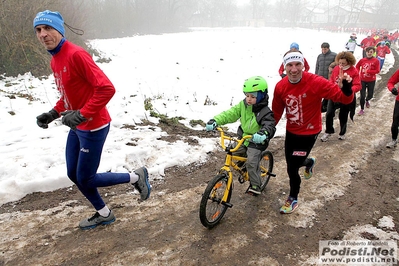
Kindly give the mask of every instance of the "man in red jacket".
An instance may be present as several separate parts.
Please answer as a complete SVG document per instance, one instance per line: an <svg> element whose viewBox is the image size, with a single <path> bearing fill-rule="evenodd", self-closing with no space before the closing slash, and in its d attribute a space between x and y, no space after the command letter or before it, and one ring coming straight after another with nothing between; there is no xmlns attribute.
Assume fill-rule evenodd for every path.
<svg viewBox="0 0 399 266"><path fill-rule="evenodd" d="M392 140L385 146L388 148L392 148L396 147L397 143L398 132L399 122L399 98L397 86L395 86L399 81L399 70L397 70L391 77L388 81L387 86L388 89L392 94L396 96L395 100L396 99L393 112L393 118L391 128L391 132Z"/></svg>
<svg viewBox="0 0 399 266"><path fill-rule="evenodd" d="M298 52L289 52L284 57L283 61L287 77L278 82L274 90L274 94L272 103L272 107L277 125L285 111L286 117L285 154L288 174L290 182L290 191L289 196L285 203L280 209L280 213L284 214L293 212L298 206L298 196L301 182L301 178L298 172L300 167L305 166L304 178L308 179L312 177L315 162L315 158L308 158L310 152L313 147L318 135L322 129L322 124L321 103L323 98L330 99L334 101L346 103L352 102L353 94L351 86L352 77L341 73L338 85L320 76L303 71L304 65L304 58L302 54Z"/></svg>
<svg viewBox="0 0 399 266"><path fill-rule="evenodd" d="M79 227L83 229L89 229L101 225L109 224L115 221L115 217L112 211L107 207L99 193L97 188L124 183L130 183L140 192L142 201L148 199L152 188L149 183L147 170L144 166L131 173L97 173L103 147L110 128L111 119L106 106L115 93L115 89L112 83L99 67L95 64L91 56L82 48L68 41L65 37L64 20L59 12L46 10L37 14L33 21L33 26L38 40L52 56L51 65L56 84L61 96L52 110L37 116L37 125L45 130L52 121L62 116L62 123L70 128L66 145L66 158L67 174L70 179L90 202L97 211L91 218L81 220Z"/></svg>

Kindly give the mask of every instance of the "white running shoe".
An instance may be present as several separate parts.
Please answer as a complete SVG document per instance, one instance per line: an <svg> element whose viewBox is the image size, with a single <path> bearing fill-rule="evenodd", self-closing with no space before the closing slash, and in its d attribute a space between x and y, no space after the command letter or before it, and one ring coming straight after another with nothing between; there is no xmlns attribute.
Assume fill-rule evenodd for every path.
<svg viewBox="0 0 399 266"><path fill-rule="evenodd" d="M333 134L327 133L326 133L321 137L321 141L324 142L328 141L329 137Z"/></svg>
<svg viewBox="0 0 399 266"><path fill-rule="evenodd" d="M387 143L386 147L388 148L392 148L396 147L397 143L397 140L392 140L391 142Z"/></svg>
<svg viewBox="0 0 399 266"><path fill-rule="evenodd" d="M345 138L345 135L339 135L338 138L340 140L345 140L346 136Z"/></svg>

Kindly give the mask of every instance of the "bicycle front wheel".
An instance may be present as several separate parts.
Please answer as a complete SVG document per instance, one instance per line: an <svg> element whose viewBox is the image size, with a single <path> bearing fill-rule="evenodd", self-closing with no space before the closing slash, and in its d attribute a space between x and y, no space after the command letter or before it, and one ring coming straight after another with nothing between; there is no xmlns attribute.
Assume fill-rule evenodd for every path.
<svg viewBox="0 0 399 266"><path fill-rule="evenodd" d="M229 191L227 202L222 202L222 199L227 188L228 176L225 174L220 174L213 178L208 184L203 194L202 199L200 205L200 210L199 215L201 223L206 227L210 229L219 223L222 218L227 210L231 196L232 192L232 187Z"/></svg>
<svg viewBox="0 0 399 266"><path fill-rule="evenodd" d="M270 179L273 169L274 164L274 160L272 152L268 151L264 151L262 154L262 158L260 162L261 174L261 191L263 191L266 187Z"/></svg>

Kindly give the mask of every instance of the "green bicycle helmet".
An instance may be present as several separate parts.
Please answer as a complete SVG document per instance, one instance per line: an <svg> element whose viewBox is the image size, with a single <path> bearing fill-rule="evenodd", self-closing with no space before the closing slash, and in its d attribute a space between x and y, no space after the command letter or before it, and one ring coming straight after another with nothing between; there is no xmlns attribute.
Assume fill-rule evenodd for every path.
<svg viewBox="0 0 399 266"><path fill-rule="evenodd" d="M259 76L254 76L245 80L243 87L243 92L245 93L249 93L256 92L260 91L264 93L265 92L267 93L268 86L266 81L263 77Z"/></svg>

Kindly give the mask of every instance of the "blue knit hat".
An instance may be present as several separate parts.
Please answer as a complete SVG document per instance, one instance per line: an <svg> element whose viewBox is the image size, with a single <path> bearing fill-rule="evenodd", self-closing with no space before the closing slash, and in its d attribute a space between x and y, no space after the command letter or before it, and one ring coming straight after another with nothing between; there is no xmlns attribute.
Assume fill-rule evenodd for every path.
<svg viewBox="0 0 399 266"><path fill-rule="evenodd" d="M290 50L294 48L298 50L299 50L299 45L295 42L293 42L290 46Z"/></svg>
<svg viewBox="0 0 399 266"><path fill-rule="evenodd" d="M64 25L64 21L60 13L56 11L54 11L47 10L37 13L37 14L33 21L33 27L36 28L36 26L41 25L47 25L52 27L56 30L63 36L64 36L65 32Z"/></svg>

